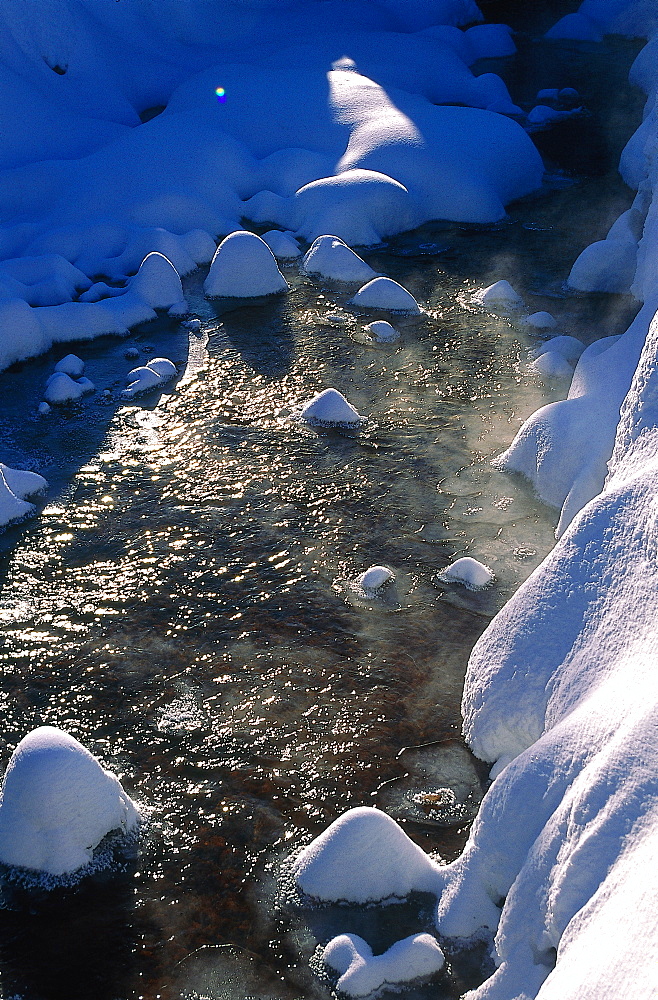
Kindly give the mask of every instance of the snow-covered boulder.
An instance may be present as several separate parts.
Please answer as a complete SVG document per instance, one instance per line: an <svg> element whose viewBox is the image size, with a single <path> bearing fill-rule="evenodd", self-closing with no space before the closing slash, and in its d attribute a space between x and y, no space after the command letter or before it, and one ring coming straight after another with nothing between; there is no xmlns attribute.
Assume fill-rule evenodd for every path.
<svg viewBox="0 0 658 1000"><path fill-rule="evenodd" d="M526 326L532 329L542 330L553 329L557 327L557 322L553 316L548 311L539 311L525 317L523 321Z"/></svg>
<svg viewBox="0 0 658 1000"><path fill-rule="evenodd" d="M411 936L397 942L382 954L374 956L371 948L363 938L353 934L343 934L331 940L325 948L322 957L325 964L340 975L336 985L339 991L351 997L366 997L381 989L385 985L395 986L430 976L441 970L446 960L435 938L425 933Z"/></svg>
<svg viewBox="0 0 658 1000"><path fill-rule="evenodd" d="M314 426L341 426L349 428L355 428L361 426L365 420L340 392L334 388L328 388L317 394L302 407L299 416L302 421Z"/></svg>
<svg viewBox="0 0 658 1000"><path fill-rule="evenodd" d="M87 378L83 377L75 380L63 371L55 371L47 381L44 395L46 401L51 404L61 405L74 401L95 390L94 384Z"/></svg>
<svg viewBox="0 0 658 1000"><path fill-rule="evenodd" d="M533 360L529 366L531 370L543 376L550 378L571 378L573 372L573 368L561 353L557 351L547 349Z"/></svg>
<svg viewBox="0 0 658 1000"><path fill-rule="evenodd" d="M473 293L470 300L475 304L499 311L515 310L523 307L523 300L507 280L501 279L490 285Z"/></svg>
<svg viewBox="0 0 658 1000"><path fill-rule="evenodd" d="M549 39L569 39L578 41L597 42L601 41L602 34L597 24L583 13L575 12L566 15L547 31L545 37Z"/></svg>
<svg viewBox="0 0 658 1000"><path fill-rule="evenodd" d="M177 376L178 372L175 365L169 359L161 358L151 359L145 366L139 367L130 371L126 377L128 383L127 388L122 391L123 398L133 398L165 384Z"/></svg>
<svg viewBox="0 0 658 1000"><path fill-rule="evenodd" d="M370 567L357 578L357 585L366 591L375 591L394 580L395 578L393 572L387 567L379 565L375 565Z"/></svg>
<svg viewBox="0 0 658 1000"><path fill-rule="evenodd" d="M169 309L174 306L180 306L187 313L187 306L184 299L180 277L172 262L162 253L152 252L145 257L140 266L137 274L131 280L129 288L149 306L154 309Z"/></svg>
<svg viewBox="0 0 658 1000"><path fill-rule="evenodd" d="M301 251L297 242L292 233L276 230L272 230L263 234L262 238L277 259L286 260L296 259L301 255Z"/></svg>
<svg viewBox="0 0 658 1000"><path fill-rule="evenodd" d="M607 238L591 244L584 249L574 263L568 276L567 283L573 289L589 292L628 293L636 273L638 254L637 242L627 239Z"/></svg>
<svg viewBox="0 0 658 1000"><path fill-rule="evenodd" d="M365 328L374 340L378 343L391 343L399 340L400 336L399 332L388 322L383 320L379 320L369 324Z"/></svg>
<svg viewBox="0 0 658 1000"><path fill-rule="evenodd" d="M79 378L84 374L85 363L80 358L73 354L69 354L60 360L55 366L55 372L63 372L73 378Z"/></svg>
<svg viewBox="0 0 658 1000"><path fill-rule="evenodd" d="M421 314L421 309L413 296L402 286L392 279L385 277L376 277L360 288L350 301L352 305L366 309L379 309L397 313L416 315Z"/></svg>
<svg viewBox="0 0 658 1000"><path fill-rule="evenodd" d="M517 51L516 46L512 38L512 30L507 24L480 24L467 29L464 36L470 55L470 62L481 58L504 57L512 55Z"/></svg>
<svg viewBox="0 0 658 1000"><path fill-rule="evenodd" d="M147 362L147 367L157 373L160 377L162 381L169 381L177 376L177 370L173 362L165 358L156 358Z"/></svg>
<svg viewBox="0 0 658 1000"><path fill-rule="evenodd" d="M438 574L438 578L444 582L451 583L460 583L470 590L476 591L484 589L490 586L494 579L494 575L488 567L472 557L461 557L456 560Z"/></svg>
<svg viewBox="0 0 658 1000"><path fill-rule="evenodd" d="M348 811L331 824L326 830L302 851L293 864L293 874L299 890L306 896L323 901L344 901L363 904L395 897L403 898L414 890L432 892L437 884L437 867L422 850L411 841L396 822L382 811L369 807L358 807Z"/></svg>
<svg viewBox="0 0 658 1000"><path fill-rule="evenodd" d="M32 515L37 510L33 503L28 502L26 498L44 491L49 484L41 475L25 470L14 469L0 462L0 530L11 523L22 520Z"/></svg>
<svg viewBox="0 0 658 1000"><path fill-rule="evenodd" d="M376 276L376 272L340 239L334 236L325 235L317 238L313 243L303 259L302 268L303 272L310 275L316 274L329 279L346 283L360 283L367 282Z"/></svg>
<svg viewBox="0 0 658 1000"><path fill-rule="evenodd" d="M0 795L0 862L57 875L73 872L90 863L95 848L107 834L115 830L130 831L137 825L139 817L136 806L124 791L116 777L104 769L96 758L70 735L54 727L43 726L28 734L14 750L5 774Z"/></svg>
<svg viewBox="0 0 658 1000"><path fill-rule="evenodd" d="M247 231L237 231L226 237L219 245L212 261L210 271L204 285L204 292L208 298L225 297L243 298L267 296L288 291L288 284L279 269L274 255L269 247L259 236Z"/></svg>
<svg viewBox="0 0 658 1000"><path fill-rule="evenodd" d="M575 362L579 359L585 349L585 345L575 337L565 335L551 338L533 350L530 355L533 359L539 358L543 354L547 352L557 352L568 361Z"/></svg>

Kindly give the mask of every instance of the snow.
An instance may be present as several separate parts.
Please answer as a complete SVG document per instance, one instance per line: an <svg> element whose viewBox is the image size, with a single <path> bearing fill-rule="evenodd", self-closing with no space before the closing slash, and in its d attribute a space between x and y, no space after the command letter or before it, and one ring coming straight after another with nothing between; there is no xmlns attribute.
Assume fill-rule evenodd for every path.
<svg viewBox="0 0 658 1000"><path fill-rule="evenodd" d="M370 567L357 578L357 584L365 590L377 590L394 579L394 574L389 568L379 565L375 565Z"/></svg>
<svg viewBox="0 0 658 1000"><path fill-rule="evenodd" d="M531 352L531 358L538 358L546 352L556 352L569 362L576 362L585 350L585 345L575 337L563 335L548 340Z"/></svg>
<svg viewBox="0 0 658 1000"><path fill-rule="evenodd" d="M302 271L307 274L320 276L345 283L362 283L368 281L376 276L376 272L341 240L333 236L326 235L317 238L304 256L302 264Z"/></svg>
<svg viewBox="0 0 658 1000"><path fill-rule="evenodd" d="M302 407L299 416L302 421L313 426L341 426L349 428L355 428L361 426L365 420L340 392L334 388L328 388L317 394Z"/></svg>
<svg viewBox="0 0 658 1000"><path fill-rule="evenodd" d="M420 848L415 845L392 819L383 812L370 807L357 807L344 813L298 855L292 867L297 886L304 895L321 901L344 901L363 904L395 897L405 898L412 891L433 891L437 884L437 867Z"/></svg>
<svg viewBox="0 0 658 1000"><path fill-rule="evenodd" d="M343 934L331 940L324 949L322 957L326 965L340 974L336 989L352 997L365 997L387 985L406 983L429 976L441 970L446 961L437 941L430 935L426 933L411 936L397 942L382 954L374 956L370 947L364 939L354 934Z"/></svg>
<svg viewBox="0 0 658 1000"><path fill-rule="evenodd" d="M42 726L24 737L13 752L4 777L0 799L0 860L5 864L60 875L78 870L92 860L93 850L108 833L115 830L129 831L135 827L139 817L135 805L125 793L116 777L104 769L96 758L70 735L55 727Z"/></svg>
<svg viewBox="0 0 658 1000"><path fill-rule="evenodd" d="M176 377L178 373L175 365L169 359L161 358L154 358L144 366L131 370L126 377L127 381L127 388L122 391L122 397L127 398L133 398L162 386Z"/></svg>
<svg viewBox="0 0 658 1000"><path fill-rule="evenodd" d="M391 312L418 315L421 311L414 297L403 287L392 279L385 277L376 277L361 287L350 301L352 305L365 309L379 309Z"/></svg>
<svg viewBox="0 0 658 1000"><path fill-rule="evenodd" d="M60 405L75 401L89 393L95 391L95 385L85 377L75 380L63 371L56 371L48 378L44 394L45 399L49 404Z"/></svg>
<svg viewBox="0 0 658 1000"><path fill-rule="evenodd" d="M48 485L47 481L36 473L30 471L15 469L0 462L0 530L13 522L22 520L33 515L36 511L35 505L27 501L28 497L44 491Z"/></svg>
<svg viewBox="0 0 658 1000"><path fill-rule="evenodd" d="M498 311L515 310L523 307L523 301L521 297L506 279L500 279L492 284L475 292L471 297L471 301L475 304Z"/></svg>
<svg viewBox="0 0 658 1000"><path fill-rule="evenodd" d="M210 271L204 283L204 291L207 297L229 297L242 298L268 296L288 291L288 284L279 270L274 254L263 240L253 233L246 231L237 231L226 237L219 245L212 261Z"/></svg>
<svg viewBox="0 0 658 1000"><path fill-rule="evenodd" d="M300 248L293 235L288 232L283 232L276 230L272 230L263 234L262 238L277 259L288 260L298 258L301 254Z"/></svg>
<svg viewBox="0 0 658 1000"><path fill-rule="evenodd" d="M398 332L389 322L382 320L378 320L366 325L365 328L375 341L379 343L389 343L397 341L401 335Z"/></svg>
<svg viewBox="0 0 658 1000"><path fill-rule="evenodd" d="M73 378L78 378L82 376L84 371L85 365L83 361L74 354L68 354L55 364L55 372L63 372Z"/></svg>
<svg viewBox="0 0 658 1000"><path fill-rule="evenodd" d="M484 589L491 585L494 579L494 575L488 567L472 557L460 557L438 574L438 578L445 582L463 584L467 589L475 591Z"/></svg>
<svg viewBox="0 0 658 1000"><path fill-rule="evenodd" d="M529 365L530 369L539 374L551 378L571 378L573 371L572 367L561 353L555 350L546 349Z"/></svg>
<svg viewBox="0 0 658 1000"><path fill-rule="evenodd" d="M523 321L525 325L535 329L542 330L553 329L557 327L557 322L550 312L540 311L525 317Z"/></svg>

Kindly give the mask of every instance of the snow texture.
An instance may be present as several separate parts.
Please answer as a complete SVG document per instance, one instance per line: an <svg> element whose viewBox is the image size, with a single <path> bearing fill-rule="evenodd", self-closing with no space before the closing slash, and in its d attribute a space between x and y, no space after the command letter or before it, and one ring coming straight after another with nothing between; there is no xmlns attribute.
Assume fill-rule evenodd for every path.
<svg viewBox="0 0 658 1000"><path fill-rule="evenodd" d="M523 307L523 301L521 297L507 280L501 279L489 286L474 293L471 298L472 303L497 311L517 310Z"/></svg>
<svg viewBox="0 0 658 1000"><path fill-rule="evenodd" d="M28 502L27 498L44 491L48 485L47 481L41 476L31 471L15 469L0 462L0 530L14 522L22 520L33 515L36 511L34 504Z"/></svg>
<svg viewBox="0 0 658 1000"><path fill-rule="evenodd" d="M350 301L352 305L365 309L379 309L396 313L415 315L420 314L421 310L413 296L402 286L392 279L385 277L376 277L360 288Z"/></svg>
<svg viewBox="0 0 658 1000"><path fill-rule="evenodd" d="M302 268L303 272L310 275L317 275L337 281L348 283L365 283L376 276L376 272L341 240L336 237L326 235L319 237L315 240L303 259Z"/></svg>
<svg viewBox="0 0 658 1000"><path fill-rule="evenodd" d="M525 317L524 322L525 325L531 328L539 330L553 329L557 327L557 323L554 317L549 313L545 311L540 311Z"/></svg>
<svg viewBox="0 0 658 1000"><path fill-rule="evenodd" d="M343 934L331 940L323 951L323 962L341 976L336 984L339 991L352 997L366 997L381 989L385 985L396 985L427 977L441 970L446 961L437 941L430 935L425 933L411 936L397 942L382 954L374 956L370 947L364 939L354 934Z"/></svg>
<svg viewBox="0 0 658 1000"><path fill-rule="evenodd" d="M162 386L176 377L178 373L175 365L169 359L161 358L151 359L145 366L139 367L130 371L126 377L128 383L127 388L122 391L123 398L133 398Z"/></svg>
<svg viewBox="0 0 658 1000"><path fill-rule="evenodd" d="M356 410L340 392L333 388L328 388L317 394L302 407L299 416L302 421L313 426L359 428L365 421Z"/></svg>
<svg viewBox="0 0 658 1000"><path fill-rule="evenodd" d="M253 233L245 231L238 231L227 236L218 247L212 261L210 271L204 285L204 291L207 297L228 297L243 298L267 296L288 291L288 285L279 269L274 255L265 241Z"/></svg>
<svg viewBox="0 0 658 1000"><path fill-rule="evenodd" d="M3 863L57 875L73 872L88 864L92 859L94 849L107 834L115 830L130 831L138 823L138 811L115 776L103 769L97 759L70 735L54 727L42 726L24 737L13 752L4 777L0 799L0 859Z"/></svg>
<svg viewBox="0 0 658 1000"><path fill-rule="evenodd" d="M375 341L379 343L389 343L397 341L400 337L398 331L388 322L383 320L379 320L366 325L365 328Z"/></svg>
<svg viewBox="0 0 658 1000"><path fill-rule="evenodd" d="M536 358L529 366L532 371L549 378L571 378L573 371L572 367L561 353L555 350L547 349Z"/></svg>
<svg viewBox="0 0 658 1000"><path fill-rule="evenodd" d="M75 380L63 371L55 371L47 381L44 395L46 401L50 404L60 405L75 401L95 390L94 384L87 378L83 377Z"/></svg>
<svg viewBox="0 0 658 1000"><path fill-rule="evenodd" d="M494 579L494 575L488 567L472 557L461 557L452 563L438 574L439 579L448 583L459 583L464 585L467 589L475 591L484 589L491 585Z"/></svg>
<svg viewBox="0 0 658 1000"><path fill-rule="evenodd" d="M576 362L585 350L585 345L578 339L567 335L563 335L548 340L531 352L531 358L538 358L543 354L547 352L552 352L560 354L566 360L572 362Z"/></svg>
<svg viewBox="0 0 658 1000"><path fill-rule="evenodd" d="M370 567L356 579L357 584L365 590L377 590L394 579L394 574L389 568L379 565L375 565Z"/></svg>
<svg viewBox="0 0 658 1000"><path fill-rule="evenodd" d="M68 354L55 365L55 372L63 372L73 378L79 378L83 375L85 366L84 362L74 354Z"/></svg>
<svg viewBox="0 0 658 1000"><path fill-rule="evenodd" d="M293 235L287 232L282 232L275 229L263 234L262 238L277 259L290 260L298 258L301 254L299 246Z"/></svg>

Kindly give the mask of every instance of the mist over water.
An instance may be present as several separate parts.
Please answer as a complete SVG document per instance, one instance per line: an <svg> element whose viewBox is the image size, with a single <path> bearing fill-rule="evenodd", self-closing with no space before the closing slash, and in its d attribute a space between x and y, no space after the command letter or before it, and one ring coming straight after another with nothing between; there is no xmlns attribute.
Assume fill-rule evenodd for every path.
<svg viewBox="0 0 658 1000"><path fill-rule="evenodd" d="M392 319L402 338L392 346L367 344L363 326L381 315L356 313L347 303L350 291L285 272L293 290L287 298L224 311L202 298L203 272L190 276L184 290L203 327L198 335L161 320L123 341L107 338L77 348L99 390L94 399L42 420L34 414L59 350L0 374L0 425L4 462L40 470L52 486L39 518L2 535L1 764L26 731L44 722L67 729L115 772L146 815L141 852L55 893L5 882L0 921L0 972L3 994L27 999L146 996L294 997L329 994L306 970L318 939L367 925L382 946L432 923L427 899L394 908L373 932L373 914L324 911L314 916L275 912L274 889L279 863L352 805L378 804L390 811L421 846L449 861L461 851L487 775L461 743L459 704L467 655L488 621L551 549L556 515L537 501L524 483L491 469L490 460L508 445L523 419L544 402L564 397L568 386L527 372L527 351L537 344L518 319L491 316L469 304L474 289L506 277L523 296L530 312L548 309L564 332L589 342L624 330L636 306L628 297L566 294L562 283L579 250L604 232L633 199L614 171L622 143L639 121L641 101L624 83L636 47L609 39L597 52L557 45L548 46L522 37L519 61L506 65L517 101L543 86L576 86L593 108L601 169L571 169L556 142L544 192L510 208L508 221L492 227L433 225L362 254L371 266L404 284L427 309L420 318ZM295 407L329 385L338 388L368 421L360 433L307 428L289 419ZM161 354L182 365L178 384L129 406L117 401L123 375L135 364ZM437 573L461 554L474 556L494 570L495 586L478 594L437 581ZM453 964L431 995L457 996L481 977L480 955ZM396 581L378 597L367 598L350 583L376 562L391 567ZM422 804L438 788L452 788L459 808L440 816ZM125 349L135 345L141 360L125 360Z"/></svg>

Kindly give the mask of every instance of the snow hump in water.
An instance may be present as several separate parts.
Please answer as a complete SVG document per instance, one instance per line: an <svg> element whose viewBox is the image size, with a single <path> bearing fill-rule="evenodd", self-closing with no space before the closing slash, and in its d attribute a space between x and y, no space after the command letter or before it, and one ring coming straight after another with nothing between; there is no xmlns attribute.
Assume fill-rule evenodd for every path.
<svg viewBox="0 0 658 1000"><path fill-rule="evenodd" d="M36 512L36 507L31 503L27 501L28 497L44 491L49 484L41 475L25 470L14 469L0 462L0 530L12 523L27 518Z"/></svg>
<svg viewBox="0 0 658 1000"><path fill-rule="evenodd" d="M397 942L382 954L374 956L371 948L364 939L354 934L343 934L331 940L324 949L322 957L325 964L341 975L336 985L339 991L351 997L366 997L380 990L382 986L408 983L431 975L441 970L445 963L444 955L436 940L430 934L425 933L411 936Z"/></svg>
<svg viewBox="0 0 658 1000"><path fill-rule="evenodd" d="M303 272L310 275L319 275L329 279L346 283L360 283L368 281L376 276L376 272L340 239L334 236L325 235L317 238L304 257L302 267Z"/></svg>
<svg viewBox="0 0 658 1000"><path fill-rule="evenodd" d="M445 582L463 584L468 590L481 590L490 586L494 579L494 575L488 567L472 557L465 556L456 560L438 574L439 578Z"/></svg>
<svg viewBox="0 0 658 1000"><path fill-rule="evenodd" d="M279 269L275 257L267 244L255 234L247 231L238 231L227 236L220 244L212 260L210 271L204 285L204 292L208 298L225 297L243 298L267 296L288 291L288 284Z"/></svg>
<svg viewBox="0 0 658 1000"><path fill-rule="evenodd" d="M421 310L414 297L402 286L392 279L385 277L377 277L361 287L350 301L352 305L366 309L380 309L391 312L412 315L419 315Z"/></svg>
<svg viewBox="0 0 658 1000"><path fill-rule="evenodd" d="M319 426L341 426L355 429L364 423L364 419L340 392L333 388L328 388L317 394L302 407L300 414L300 419L309 424Z"/></svg>
<svg viewBox="0 0 658 1000"><path fill-rule="evenodd" d="M28 734L14 750L4 777L0 799L0 861L58 876L75 871L92 861L94 849L107 834L115 830L129 831L139 822L137 809L114 775L104 769L95 757L70 735L54 727L43 726Z"/></svg>
<svg viewBox="0 0 658 1000"><path fill-rule="evenodd" d="M356 583L365 590L377 590L395 579L394 574L387 566L375 565L370 567L357 578Z"/></svg>
<svg viewBox="0 0 658 1000"><path fill-rule="evenodd" d="M412 842L394 820L385 813L371 807L358 807L348 811L328 827L324 832L302 851L294 863L293 872L297 885L304 895L323 901L345 901L362 904L394 897L404 898L413 891L433 891L437 884L436 867L426 854Z"/></svg>

